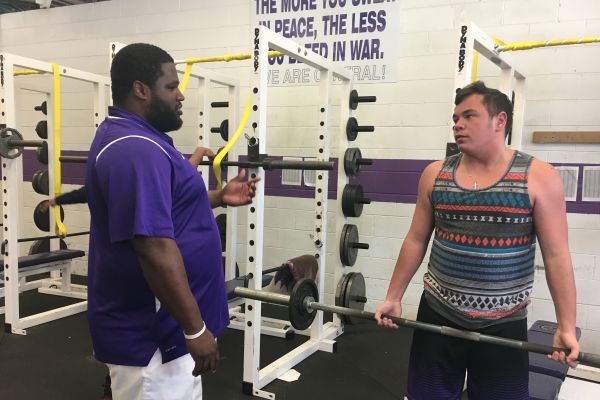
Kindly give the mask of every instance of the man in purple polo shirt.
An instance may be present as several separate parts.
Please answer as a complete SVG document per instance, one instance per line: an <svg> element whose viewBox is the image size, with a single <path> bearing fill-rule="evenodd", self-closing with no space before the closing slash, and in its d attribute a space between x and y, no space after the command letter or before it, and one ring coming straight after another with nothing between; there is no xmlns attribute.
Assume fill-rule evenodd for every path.
<svg viewBox="0 0 600 400"><path fill-rule="evenodd" d="M227 325L229 320L221 258L220 237L211 208L225 204L235 206L251 203L257 178L243 183L244 170L221 191L208 191L197 171L173 145L173 140L164 133L181 128L183 96L178 87L179 81L173 60L166 52L155 46L139 43L126 46L113 59L111 70L113 106L109 108L109 116L99 127L90 149L86 174L87 194L91 216L88 281L89 291L88 316L96 358L109 366L114 399L202 399L200 374L217 369L219 353L215 338Z"/></svg>

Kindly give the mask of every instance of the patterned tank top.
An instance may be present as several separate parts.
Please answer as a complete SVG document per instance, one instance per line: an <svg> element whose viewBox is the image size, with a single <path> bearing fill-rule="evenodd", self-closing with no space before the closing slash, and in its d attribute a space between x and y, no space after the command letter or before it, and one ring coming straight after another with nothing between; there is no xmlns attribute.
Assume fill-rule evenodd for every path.
<svg viewBox="0 0 600 400"><path fill-rule="evenodd" d="M489 321L510 316L527 306L533 285L534 277L535 237L532 218L532 208L528 192L528 172L533 156L516 151L506 172L498 182L486 188L471 190L459 186L456 181L456 170L461 158L461 153L447 158L436 178L431 197L434 210L435 226L434 238L427 272L424 277L424 286L427 294L440 302L448 312L458 313L458 317L472 321Z"/></svg>

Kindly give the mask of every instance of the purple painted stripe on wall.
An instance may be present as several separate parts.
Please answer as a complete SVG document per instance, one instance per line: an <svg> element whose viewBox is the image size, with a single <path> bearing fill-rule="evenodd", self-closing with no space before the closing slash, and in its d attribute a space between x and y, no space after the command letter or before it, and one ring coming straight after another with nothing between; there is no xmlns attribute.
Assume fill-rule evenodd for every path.
<svg viewBox="0 0 600 400"><path fill-rule="evenodd" d="M350 178L350 183L360 183L363 187L365 195L373 201L414 204L416 199L418 181L421 173L432 160L406 160L374 159L372 165L362 167L359 176ZM305 186L294 186L281 184L281 171L266 171L266 195L283 197L314 198L314 188ZM85 164L62 163L63 183L82 185L84 180L85 170ZM34 150L24 150L23 155L23 172L24 180L30 181L34 172L48 167L38 162ZM600 214L600 202L578 202L567 202L567 212L583 214ZM337 175L333 170L329 175L328 199L336 199ZM578 198L581 198L583 168L579 169ZM87 155L86 151L63 151L63 155ZM209 181L209 186L212 190L217 186L212 172ZM552 164L556 166L568 165L581 167L594 164ZM334 160L337 169L337 159Z"/></svg>

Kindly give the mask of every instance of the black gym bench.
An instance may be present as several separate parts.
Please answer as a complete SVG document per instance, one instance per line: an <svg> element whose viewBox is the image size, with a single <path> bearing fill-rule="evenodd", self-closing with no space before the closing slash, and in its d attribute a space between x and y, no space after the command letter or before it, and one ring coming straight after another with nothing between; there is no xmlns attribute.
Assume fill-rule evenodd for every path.
<svg viewBox="0 0 600 400"><path fill-rule="evenodd" d="M71 249L62 249L48 252L29 255L19 257L18 265L20 277L30 275L30 273L39 273L45 271L39 271L45 267L57 262L69 260L76 258L82 257L85 255L85 251ZM4 279L4 271L0 269L0 279ZM0 262L4 265L4 258L0 256Z"/></svg>
<svg viewBox="0 0 600 400"><path fill-rule="evenodd" d="M10 265L6 266L4 257L0 257L4 266L0 272L0 280L4 283L0 287L0 298L5 297L5 306L0 310L5 312L5 331L24 335L26 328L85 311L87 306L85 287L78 291L72 288L70 280L70 260L85 256L85 251L70 249L61 249L18 257L18 279L9 281L5 274ZM21 292L35 289L43 293L53 294L80 299L84 301L25 317L19 317L19 296ZM62 282L58 282L56 286L62 289L44 288L43 283L44 279L38 279L31 281L26 281L22 278L54 271L62 271Z"/></svg>

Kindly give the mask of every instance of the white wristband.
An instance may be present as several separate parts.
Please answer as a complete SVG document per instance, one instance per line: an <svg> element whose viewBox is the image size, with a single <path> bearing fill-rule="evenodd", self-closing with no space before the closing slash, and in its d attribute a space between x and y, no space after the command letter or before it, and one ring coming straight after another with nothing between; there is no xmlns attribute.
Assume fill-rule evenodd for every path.
<svg viewBox="0 0 600 400"><path fill-rule="evenodd" d="M184 336L186 340L192 340L197 338L201 336L206 330L206 325L204 322L203 328L198 332L194 334L190 335L185 334L185 332L184 331Z"/></svg>

